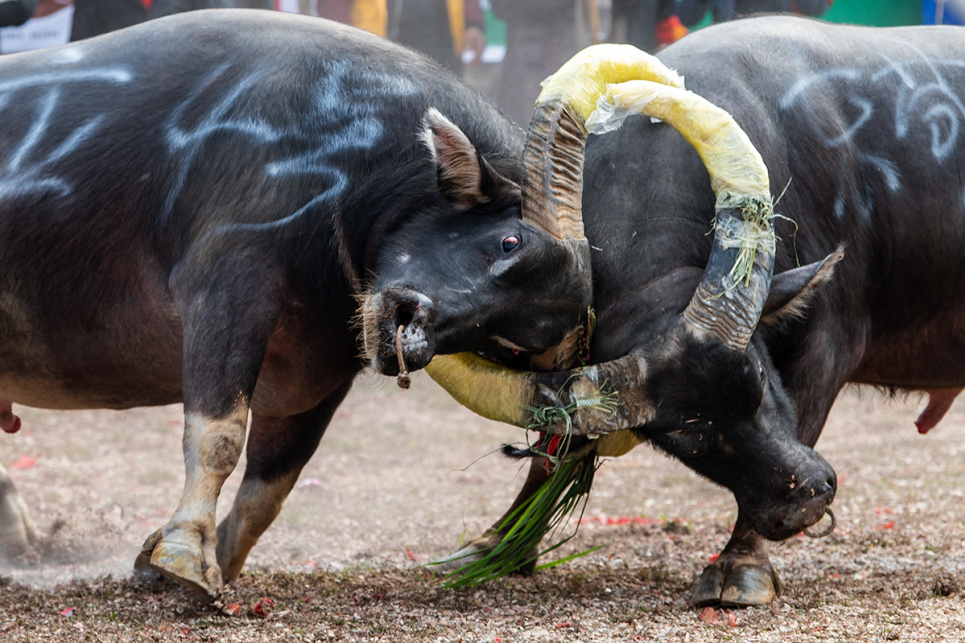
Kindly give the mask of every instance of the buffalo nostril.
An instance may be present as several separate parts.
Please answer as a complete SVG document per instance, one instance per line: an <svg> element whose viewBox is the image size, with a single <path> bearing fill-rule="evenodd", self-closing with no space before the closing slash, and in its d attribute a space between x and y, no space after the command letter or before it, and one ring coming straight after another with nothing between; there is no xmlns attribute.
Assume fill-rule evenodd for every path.
<svg viewBox="0 0 965 643"><path fill-rule="evenodd" d="M419 305L417 303L409 302L398 303L395 309L395 326L408 326L414 318Z"/></svg>
<svg viewBox="0 0 965 643"><path fill-rule="evenodd" d="M834 478L828 478L823 480L814 480L810 482L806 482L796 489L795 495L799 500L804 502L817 501L830 501L835 496L835 482Z"/></svg>
<svg viewBox="0 0 965 643"><path fill-rule="evenodd" d="M419 323L425 320L432 305L432 300L420 293L407 289L388 290L384 297L384 313L386 321L391 321L393 331L400 326L407 327L414 323Z"/></svg>
<svg viewBox="0 0 965 643"><path fill-rule="evenodd" d="M814 485L811 490L812 497L821 499L828 498L832 498L835 494L835 481L832 477Z"/></svg>

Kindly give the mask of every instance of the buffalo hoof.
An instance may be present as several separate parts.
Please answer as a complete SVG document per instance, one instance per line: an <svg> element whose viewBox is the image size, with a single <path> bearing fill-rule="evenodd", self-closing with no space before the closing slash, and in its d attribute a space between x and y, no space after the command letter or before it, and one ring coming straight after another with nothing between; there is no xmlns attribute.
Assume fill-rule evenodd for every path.
<svg viewBox="0 0 965 643"><path fill-rule="evenodd" d="M705 568L692 598L692 604L696 607L718 606L726 608L737 608L768 605L776 598L778 585L776 575L761 565L736 565L725 571L721 566L710 566Z"/></svg>
<svg viewBox="0 0 965 643"><path fill-rule="evenodd" d="M153 571L150 564L151 557L154 549L160 542L163 535L160 528L149 536L142 545L142 549L135 560L134 565L135 570L142 573L150 573Z"/></svg>
<svg viewBox="0 0 965 643"><path fill-rule="evenodd" d="M150 535L143 545L142 549L135 562L135 569L144 572L152 570L204 596L215 599L220 595L223 586L220 568L216 565L208 565L204 562L201 547L184 542L178 542L170 537L165 538L161 529Z"/></svg>
<svg viewBox="0 0 965 643"><path fill-rule="evenodd" d="M720 599L725 578L724 572L720 569L716 567L706 567L699 580L693 596L690 602L696 607L701 608L710 606L714 607L720 605Z"/></svg>

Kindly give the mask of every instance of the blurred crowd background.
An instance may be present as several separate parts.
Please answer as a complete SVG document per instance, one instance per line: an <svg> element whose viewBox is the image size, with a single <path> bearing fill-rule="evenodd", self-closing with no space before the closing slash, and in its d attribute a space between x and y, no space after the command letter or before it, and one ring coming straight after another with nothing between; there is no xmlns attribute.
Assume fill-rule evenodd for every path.
<svg viewBox="0 0 965 643"><path fill-rule="evenodd" d="M965 25L965 0L445 0L0 0L0 55L79 40L169 14L205 8L249 8L301 13L351 24L426 53L494 99L511 119L525 124L531 116L540 82L582 47L601 42L626 42L652 53L707 25L764 12L796 13L834 22L880 26L927 24Z"/></svg>

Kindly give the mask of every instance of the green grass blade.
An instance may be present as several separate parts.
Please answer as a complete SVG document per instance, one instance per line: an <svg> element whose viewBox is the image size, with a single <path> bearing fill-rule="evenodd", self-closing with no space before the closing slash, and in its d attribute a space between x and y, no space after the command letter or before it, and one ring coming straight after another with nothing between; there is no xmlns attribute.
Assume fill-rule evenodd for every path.
<svg viewBox="0 0 965 643"><path fill-rule="evenodd" d="M576 535L579 521L570 535L561 538L548 547L539 550L540 542L548 535L556 539L574 514L582 515L597 466L596 457L591 455L581 459L565 460L535 494L507 517L497 529L506 534L498 544L480 558L450 573L443 586L450 588L481 584L521 569L541 556L556 549ZM552 567L595 551L598 547L539 566L541 569Z"/></svg>

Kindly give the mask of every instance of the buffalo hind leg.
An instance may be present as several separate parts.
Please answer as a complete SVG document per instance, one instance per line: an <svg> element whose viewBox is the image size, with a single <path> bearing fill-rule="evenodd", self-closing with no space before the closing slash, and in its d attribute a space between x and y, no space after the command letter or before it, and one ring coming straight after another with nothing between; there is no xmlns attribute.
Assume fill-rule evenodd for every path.
<svg viewBox="0 0 965 643"><path fill-rule="evenodd" d="M229 514L218 526L217 558L225 583L237 578L251 549L281 511L284 501L293 487L302 469L314 453L336 409L344 399L351 386L351 382L346 382L315 408L299 415L282 418L270 418L253 413L247 452L247 464L244 477Z"/></svg>
<svg viewBox="0 0 965 643"><path fill-rule="evenodd" d="M443 574L455 571L478 560L498 545L515 523L506 524L513 512L533 496L550 477L546 470L546 458L532 458L527 478L509 510L480 536L473 539L437 562L433 563L429 569L436 573ZM529 562L516 572L522 573L532 573L536 563L537 552L533 551Z"/></svg>
<svg viewBox="0 0 965 643"><path fill-rule="evenodd" d="M29 516L26 505L4 468L0 465L0 559L13 559L25 553L36 544L38 539L35 528Z"/></svg>
<svg viewBox="0 0 965 643"><path fill-rule="evenodd" d="M773 601L779 590L779 580L769 561L766 541L752 529L739 513L730 541L715 561L704 569L692 598L693 605L697 607L717 606L726 607L745 607L766 605Z"/></svg>

